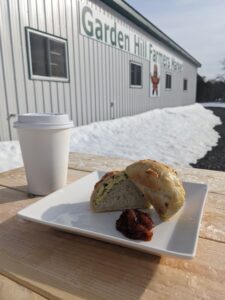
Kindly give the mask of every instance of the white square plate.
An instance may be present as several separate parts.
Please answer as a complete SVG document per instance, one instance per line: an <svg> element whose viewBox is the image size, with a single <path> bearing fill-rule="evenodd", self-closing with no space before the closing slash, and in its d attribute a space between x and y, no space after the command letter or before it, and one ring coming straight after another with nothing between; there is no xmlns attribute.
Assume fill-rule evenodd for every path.
<svg viewBox="0 0 225 300"><path fill-rule="evenodd" d="M95 184L104 174L104 172L96 171L65 187L45 197L19 212L18 215L24 219L44 224L56 228L78 234L136 249L142 251L159 255L171 255L183 258L191 258L195 256L200 225L205 201L207 193L207 185L194 183L184 182L184 187L186 191L186 199L184 207L170 220L165 222L161 222L154 210L151 210L151 216L155 224L152 240L147 242L131 240L122 235L115 227L116 220L120 217L121 212L117 212L95 213L91 211L89 204L91 194Z"/></svg>

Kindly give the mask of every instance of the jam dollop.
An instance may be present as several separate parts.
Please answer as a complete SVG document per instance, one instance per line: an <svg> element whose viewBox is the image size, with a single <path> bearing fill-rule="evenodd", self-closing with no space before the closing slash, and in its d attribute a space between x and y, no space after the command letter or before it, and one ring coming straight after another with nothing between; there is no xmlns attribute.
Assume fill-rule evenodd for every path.
<svg viewBox="0 0 225 300"><path fill-rule="evenodd" d="M153 232L154 224L152 220L148 214L137 209L127 209L122 212L122 213L119 218L116 222L116 229L121 232L127 237L131 239L147 241L150 241L153 235Z"/></svg>

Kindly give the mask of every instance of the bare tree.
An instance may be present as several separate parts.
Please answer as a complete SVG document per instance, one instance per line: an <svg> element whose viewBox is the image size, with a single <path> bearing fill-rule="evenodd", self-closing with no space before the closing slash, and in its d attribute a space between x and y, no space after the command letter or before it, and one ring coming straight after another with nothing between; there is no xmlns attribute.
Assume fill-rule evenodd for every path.
<svg viewBox="0 0 225 300"><path fill-rule="evenodd" d="M222 60L224 61L221 61L222 66L222 70L225 70L225 59Z"/></svg>
<svg viewBox="0 0 225 300"><path fill-rule="evenodd" d="M225 60L224 58L221 62L221 67L222 73L218 75L217 74L216 80L223 81L225 81Z"/></svg>

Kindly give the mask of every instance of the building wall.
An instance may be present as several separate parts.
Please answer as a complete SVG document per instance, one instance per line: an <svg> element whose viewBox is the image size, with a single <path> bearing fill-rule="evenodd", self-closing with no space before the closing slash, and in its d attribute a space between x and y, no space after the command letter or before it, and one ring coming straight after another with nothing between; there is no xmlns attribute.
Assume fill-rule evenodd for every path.
<svg viewBox="0 0 225 300"><path fill-rule="evenodd" d="M173 75L171 91L165 91L165 74L161 72L161 95L157 98L149 98L149 82L150 66L149 61L86 37L79 33L79 1L88 2L106 14L115 16L117 20L132 30L136 30L140 34L149 38L149 35L116 12L98 0L87 1L83 0L9 0L0 2L0 111L0 140L17 139L16 133L12 126L17 114L29 112L55 112L68 113L76 125L83 125L96 121L111 119L143 112L149 109L190 104L195 102L196 84L196 67L183 57L166 47L165 49L180 58L183 62L183 73L177 73ZM57 82L34 80L29 80L25 33L26 26L68 39L68 53L70 77L70 82ZM129 88L129 61L135 61L143 64L143 88ZM188 92L183 91L183 77L188 78ZM164 46L150 37L157 44Z"/></svg>

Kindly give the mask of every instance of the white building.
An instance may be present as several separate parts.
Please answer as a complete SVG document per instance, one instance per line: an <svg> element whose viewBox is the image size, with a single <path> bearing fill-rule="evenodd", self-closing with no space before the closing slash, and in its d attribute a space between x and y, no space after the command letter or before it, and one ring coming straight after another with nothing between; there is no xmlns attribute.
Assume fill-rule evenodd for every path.
<svg viewBox="0 0 225 300"><path fill-rule="evenodd" d="M12 126L17 114L29 112L53 112L68 113L76 125L83 125L91 122L110 119L138 113L155 108L190 104L195 102L197 68L201 64L150 22L125 2L120 0L16 0L0 1L0 140L14 139L17 135Z"/></svg>

